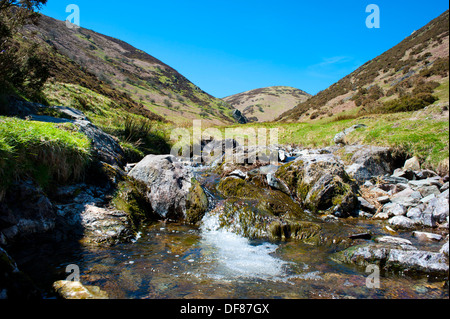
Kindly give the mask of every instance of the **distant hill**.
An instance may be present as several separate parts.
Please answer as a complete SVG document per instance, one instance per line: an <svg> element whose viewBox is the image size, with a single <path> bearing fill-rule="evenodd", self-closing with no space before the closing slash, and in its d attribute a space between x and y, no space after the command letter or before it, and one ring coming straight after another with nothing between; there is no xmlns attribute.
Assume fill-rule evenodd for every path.
<svg viewBox="0 0 450 319"><path fill-rule="evenodd" d="M25 27L24 33L27 39L38 43L41 50L48 52L47 61L51 72L53 85L47 85L44 93L56 103L64 101L65 90L68 86L60 84L71 84L91 90L109 98L113 97L119 103L129 103L136 107L151 112L176 123L192 123L192 119L202 119L212 124L228 124L236 122L232 116L234 109L223 101L212 96L202 90L174 69L157 59L123 41L84 28L74 29L67 28L64 22L42 15L38 25L29 25Z"/></svg>
<svg viewBox="0 0 450 319"><path fill-rule="evenodd" d="M264 88L256 89L223 98L223 100L242 112L251 122L263 122L272 121L283 113L291 109L300 103L305 101L311 97L311 95L299 89L285 86L276 86Z"/></svg>
<svg viewBox="0 0 450 319"><path fill-rule="evenodd" d="M306 121L312 119L332 117L337 114L356 115L387 110L399 110L403 109L411 111L417 108L430 103L437 99L436 103L448 104L449 39L449 12L447 11L421 29L414 32L400 43L386 52L365 64L330 87L279 116L276 120L289 122ZM430 98L431 93L435 98Z"/></svg>

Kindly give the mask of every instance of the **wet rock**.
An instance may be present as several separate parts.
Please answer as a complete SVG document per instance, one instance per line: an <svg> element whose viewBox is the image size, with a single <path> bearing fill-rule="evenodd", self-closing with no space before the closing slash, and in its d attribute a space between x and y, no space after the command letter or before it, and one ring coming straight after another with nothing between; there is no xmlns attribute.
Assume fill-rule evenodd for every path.
<svg viewBox="0 0 450 319"><path fill-rule="evenodd" d="M357 207L357 198L355 194L356 186L346 172L342 163L333 154L326 154L308 153L298 157L295 161L284 165L278 169L275 176L279 181L285 185L289 192L301 205L310 210L316 212L332 208L337 212L339 211L343 216L347 216L353 212Z"/></svg>
<svg viewBox="0 0 450 319"><path fill-rule="evenodd" d="M84 285L82 283L74 281L67 281L58 281L53 284L53 287L60 297L64 299L108 299L108 294L100 289L100 288L96 286L92 286Z"/></svg>
<svg viewBox="0 0 450 319"><path fill-rule="evenodd" d="M173 155L148 155L129 172L129 176L148 185L148 191L146 195L152 206L154 212L162 218L167 218L177 220L200 221L207 209L207 202L206 195L195 179L191 169L181 163Z"/></svg>
<svg viewBox="0 0 450 319"><path fill-rule="evenodd" d="M419 250L410 245L386 243L373 243L350 247L332 255L331 258L338 262L354 264L361 266L374 265L379 265L382 270L386 271L402 273L406 275L419 276L433 276L439 278L448 278L448 258L442 253L438 253Z"/></svg>
<svg viewBox="0 0 450 319"><path fill-rule="evenodd" d="M136 233L130 228L128 216L124 212L107 209L90 205L87 205L81 214L80 219L81 225L83 228L84 236L81 242L88 243L108 244L111 245L121 242L130 241L135 238Z"/></svg>
<svg viewBox="0 0 450 319"><path fill-rule="evenodd" d="M442 240L442 236L438 234L435 234L427 232L414 231L412 234L413 234L413 237L415 237L419 239L419 240L430 241L440 241Z"/></svg>
<svg viewBox="0 0 450 319"><path fill-rule="evenodd" d="M243 172L240 170L235 170L230 173L226 175L231 176L235 176L240 178L245 179L247 178L247 174Z"/></svg>
<svg viewBox="0 0 450 319"><path fill-rule="evenodd" d="M406 239L398 237L388 236L380 236L374 239L375 242L380 243L392 244L401 245L412 245L412 242Z"/></svg>
<svg viewBox="0 0 450 319"><path fill-rule="evenodd" d="M217 187L218 191L226 198L232 198L253 201L255 201L254 208L264 215L273 215L277 216L289 213L289 215L299 217L304 216L303 209L286 194L277 190L269 190L258 185L259 181L257 176L250 181L245 181L239 178L233 177L228 177L221 180Z"/></svg>

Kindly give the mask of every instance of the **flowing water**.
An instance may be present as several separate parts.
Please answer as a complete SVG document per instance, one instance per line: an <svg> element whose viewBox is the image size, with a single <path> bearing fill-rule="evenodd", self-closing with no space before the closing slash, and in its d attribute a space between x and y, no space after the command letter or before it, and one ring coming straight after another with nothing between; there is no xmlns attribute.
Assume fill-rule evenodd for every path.
<svg viewBox="0 0 450 319"><path fill-rule="evenodd" d="M199 228L178 223L157 222L143 228L138 239L133 243L126 243L106 248L68 245L29 247L16 256L21 268L32 276L52 298L51 285L54 281L67 279L66 267L72 263L80 267L80 281L85 284L98 286L107 292L111 298L134 298L138 299L155 298L237 298L296 298L448 298L448 292L443 287L443 282L431 282L426 279L415 279L399 276L381 277L380 288L368 288L365 282L370 274L354 267L337 264L329 259L330 248L313 246L293 241L285 242L271 242L259 240L251 240L219 228L218 217L210 212L223 201L215 195L213 190L206 188L210 203L210 208ZM376 232L379 226L368 225Z"/></svg>

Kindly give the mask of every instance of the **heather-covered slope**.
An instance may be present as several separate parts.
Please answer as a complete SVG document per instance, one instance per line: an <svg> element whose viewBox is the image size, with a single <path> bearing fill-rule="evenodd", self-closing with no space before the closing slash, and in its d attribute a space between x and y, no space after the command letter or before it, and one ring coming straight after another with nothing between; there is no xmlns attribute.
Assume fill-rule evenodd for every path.
<svg viewBox="0 0 450 319"><path fill-rule="evenodd" d="M305 102L299 104L294 108L281 115L277 120L284 121L302 121L311 119L332 117L333 115L345 112L354 116L367 114L388 113L399 111L413 111L434 103L448 103L449 37L449 12L447 11L421 29L414 32L400 43L386 52L365 64L355 71ZM434 99L429 96L434 95Z"/></svg>

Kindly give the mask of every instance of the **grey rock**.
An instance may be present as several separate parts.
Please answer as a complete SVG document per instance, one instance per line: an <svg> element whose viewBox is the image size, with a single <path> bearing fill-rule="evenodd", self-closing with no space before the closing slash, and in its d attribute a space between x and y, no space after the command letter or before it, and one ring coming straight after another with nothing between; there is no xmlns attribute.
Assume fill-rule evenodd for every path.
<svg viewBox="0 0 450 319"><path fill-rule="evenodd" d="M380 196L382 197L378 197L377 200L380 204L385 204L390 202L390 197L388 196Z"/></svg>
<svg viewBox="0 0 450 319"><path fill-rule="evenodd" d="M447 259L444 254L425 251L413 250L407 251L396 249L392 249L389 254L389 257L386 262L386 268L390 269L401 268L410 273L419 273L432 274L442 276L448 275L449 268Z"/></svg>
<svg viewBox="0 0 450 319"><path fill-rule="evenodd" d="M358 202L355 194L356 186L352 181L345 171L343 163L334 155L326 152L313 151L302 154L292 162L284 165L278 169L275 177L289 189L289 194L307 207L316 212L333 208L334 211L340 215L347 216L356 210ZM290 178L294 174L300 178L295 179Z"/></svg>
<svg viewBox="0 0 450 319"><path fill-rule="evenodd" d="M442 236L441 235L427 232L415 231L413 231L413 236L419 239L419 240L432 241L440 241L442 240Z"/></svg>
<svg viewBox="0 0 450 319"><path fill-rule="evenodd" d="M448 258L449 254L449 242L447 239L447 241L441 248L439 252L447 256Z"/></svg>
<svg viewBox="0 0 450 319"><path fill-rule="evenodd" d="M450 184L449 182L445 182L441 188L440 187L440 192L444 192L448 190L449 190L449 184Z"/></svg>
<svg viewBox="0 0 450 319"><path fill-rule="evenodd" d="M374 214L376 212L376 208L366 200L362 197L358 197L359 204L361 209L364 211Z"/></svg>
<svg viewBox="0 0 450 319"><path fill-rule="evenodd" d="M436 195L435 194L431 194L425 197L420 200L421 203L427 203L431 201L432 199L436 198Z"/></svg>
<svg viewBox="0 0 450 319"><path fill-rule="evenodd" d="M421 217L420 221L422 225L427 227L431 227L433 228L437 226L436 221L433 215L434 214L427 213L423 213L422 217Z"/></svg>
<svg viewBox="0 0 450 319"><path fill-rule="evenodd" d="M405 163L403 167L404 170L408 170L409 169L415 171L419 171L420 169L420 164L419 159L415 156L405 161Z"/></svg>
<svg viewBox="0 0 450 319"><path fill-rule="evenodd" d="M243 172L240 170L235 170L231 172L226 176L234 176L238 177L242 179L246 179L247 178L247 174Z"/></svg>
<svg viewBox="0 0 450 319"><path fill-rule="evenodd" d="M406 214L407 210L403 205L396 203L392 203L390 204L386 204L382 210L390 216L402 216Z"/></svg>
<svg viewBox="0 0 450 319"><path fill-rule="evenodd" d="M421 206L417 206L415 207L411 207L408 211L406 215L409 218L415 220L419 220L422 218L423 214L423 207Z"/></svg>
<svg viewBox="0 0 450 319"><path fill-rule="evenodd" d="M374 241L380 243L394 244L403 245L412 245L412 242L407 239L402 238L398 237L390 236L378 236L380 237L376 237Z"/></svg>
<svg viewBox="0 0 450 319"><path fill-rule="evenodd" d="M363 128L367 127L366 125L362 124L356 124L349 128L348 128L341 132L335 135L334 140L335 144L346 144L345 138L346 136L354 131L359 128Z"/></svg>
<svg viewBox="0 0 450 319"><path fill-rule="evenodd" d="M338 262L350 263L355 265L364 266L376 264L388 271L393 271L401 273L405 275L420 276L434 276L438 278L448 278L448 260L444 253L438 253L415 249L411 244L375 243L371 243L348 248L332 255L331 258Z"/></svg>
<svg viewBox="0 0 450 319"><path fill-rule="evenodd" d="M442 193L440 192L439 188L435 185L425 185L420 187L419 188L418 186L417 191L419 191L423 197L426 197L433 194L433 195L438 196Z"/></svg>
<svg viewBox="0 0 450 319"><path fill-rule="evenodd" d="M390 225L396 228L407 229L411 229L416 227L417 223L413 220L404 216L395 216L391 218L388 221Z"/></svg>
<svg viewBox="0 0 450 319"><path fill-rule="evenodd" d="M403 177L398 177L393 175L391 176L387 176L383 177L383 180L388 183L395 184L401 183L405 184L409 182L409 180L408 179Z"/></svg>
<svg viewBox="0 0 450 319"><path fill-rule="evenodd" d="M196 181L192 171L189 167L183 165L173 155L148 155L131 170L128 175L136 179L145 183L148 187L148 192L146 196L151 204L154 212L162 218L168 218L176 220L182 219L183 220L189 219L189 207L196 207L195 202L204 202L205 194L201 188L198 193L191 193L191 189ZM199 212L200 216L206 212L207 207L202 207Z"/></svg>
<svg viewBox="0 0 450 319"><path fill-rule="evenodd" d="M422 170L416 173L416 177L419 179L425 179L433 177L437 177L438 175L438 174L430 170Z"/></svg>
<svg viewBox="0 0 450 319"><path fill-rule="evenodd" d="M411 189L408 188L396 194L391 197L391 202L400 204L406 207L414 206L420 203L420 201L422 198L422 196L419 191L415 191Z"/></svg>
<svg viewBox="0 0 450 319"><path fill-rule="evenodd" d="M426 179L421 180L409 181L408 184L414 189L419 189L420 187L427 186L431 186L433 185L439 187L437 188L441 188L443 186L439 181L438 179L432 178L428 178Z"/></svg>
<svg viewBox="0 0 450 319"><path fill-rule="evenodd" d="M111 165L123 166L124 151L119 144L111 135L107 134L97 127L88 121L82 120L75 120L73 123L79 127L80 132L84 133L92 142L92 144L98 158L102 161Z"/></svg>
<svg viewBox="0 0 450 319"><path fill-rule="evenodd" d="M404 178L408 180L414 180L416 179L416 175L415 175L414 171L410 170L411 169L406 170L400 169L396 169L393 174L392 176L395 177Z"/></svg>
<svg viewBox="0 0 450 319"><path fill-rule="evenodd" d="M344 155L349 154L353 154L351 160L352 164L347 167L346 168L347 173L361 183L375 176L378 176L386 174L391 174L395 168L395 164L396 158L394 158L392 150L390 148L382 147L359 145L344 146Z"/></svg>
<svg viewBox="0 0 450 319"><path fill-rule="evenodd" d="M440 223L445 222L446 219L449 215L449 204L448 200L442 197L438 197L433 199L429 201L428 205L424 212L425 213L432 214L433 218L438 222Z"/></svg>

